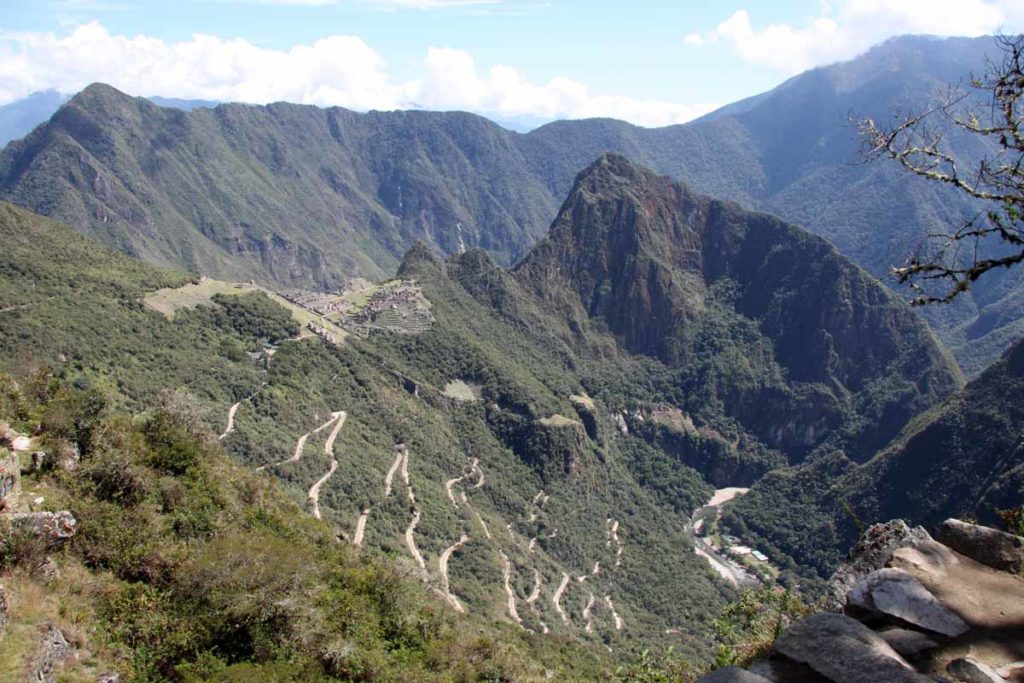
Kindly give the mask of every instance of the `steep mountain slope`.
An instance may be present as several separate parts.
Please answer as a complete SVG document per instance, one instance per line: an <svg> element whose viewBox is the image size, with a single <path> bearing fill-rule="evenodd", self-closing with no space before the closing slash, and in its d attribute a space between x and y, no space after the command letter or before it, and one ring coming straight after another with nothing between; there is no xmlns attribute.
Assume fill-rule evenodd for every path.
<svg viewBox="0 0 1024 683"><path fill-rule="evenodd" d="M161 263L223 277L252 278L268 283L331 287L353 273L378 277L393 270L406 248L419 239L447 254L480 245L507 266L543 235L578 170L606 151L619 152L662 173L682 178L696 190L774 214L823 236L872 274L880 277L927 233L960 223L978 210L954 195L887 164L858 164L851 115L887 120L895 111L920 107L952 84L981 69L992 40L907 37L888 41L855 60L802 73L771 92L734 104L687 125L648 130L613 120L562 121L521 136L470 114L425 112L358 113L281 104L264 107L229 105L187 113L164 111L101 86L89 87L29 138L0 153L0 197L62 220L118 249ZM976 374L1024 331L1022 274L1009 271L988 277L958 305L924 310L937 333L949 344L967 372ZM985 151L973 138L951 137L956 152L970 159Z"/></svg>
<svg viewBox="0 0 1024 683"><path fill-rule="evenodd" d="M538 129L524 139L528 156L556 193L567 189L572 172L605 150L618 151L663 173L682 178L696 190L774 214L827 238L845 255L879 278L904 259L925 233L946 231L978 213L977 207L941 187L905 173L893 163L858 164L856 133L851 119L867 116L886 122L899 112L919 110L943 94L950 84L962 84L984 68L984 56L994 50L991 38L947 39L904 37L892 39L851 61L808 71L761 95L730 105L689 124L646 131L618 121L557 122ZM921 311L972 375L995 360L1005 347L1024 333L1019 313L1024 291L1024 276L1009 271L979 282L975 291L956 306L934 307ZM975 137L951 133L946 139L956 154L968 160L990 149Z"/></svg>
<svg viewBox="0 0 1024 683"><path fill-rule="evenodd" d="M551 664L583 667L596 656L586 644L607 643L625 660L640 643L666 639L665 630L675 628L680 649L701 662L713 618L733 589L718 585L703 562L689 551L684 533L685 519L712 491L695 470L655 453L640 436L613 438L616 429L599 402L590 410L577 409L569 396L584 394L563 353L493 315L447 275L447 266L420 248L406 257L401 275L419 280L438 322L419 336L381 333L337 347L312 336L281 341L268 362L265 311L256 305L180 308L170 320L139 301L153 287L181 285L184 279L96 246L58 224L4 204L0 208L0 236L9 247L0 257L0 290L9 306L0 313L0 366L24 378L46 367L72 385L91 387L131 410L145 409L164 388L197 407L199 418L241 464L282 482L285 492L316 510L344 538L425 583L431 593L471 620L538 640L538 648L564 651ZM630 469L637 463L669 470L672 481L661 478L664 493L645 489ZM453 398L443 387L457 379L472 387L468 400ZM575 655L566 638L585 643ZM617 542L608 539L614 521Z"/></svg>
<svg viewBox="0 0 1024 683"><path fill-rule="evenodd" d="M768 475L734 506L727 519L735 531L823 576L830 573L865 524L898 517L930 529L952 515L996 523L995 511L1020 507L1024 492L1024 342L1018 342L1001 359L944 404L912 421L895 440L868 462L857 466L838 452L797 468Z"/></svg>
<svg viewBox="0 0 1024 683"><path fill-rule="evenodd" d="M614 155L606 155L580 174L549 235L515 268L515 275L568 320L592 319L608 329L629 352L657 357L678 373L681 392L691 403L715 403L768 445L796 457L826 441L846 447L854 458L866 459L916 413L953 391L960 381L951 361L905 305L823 241L768 215L751 213L734 204L715 201Z"/></svg>
<svg viewBox="0 0 1024 683"><path fill-rule="evenodd" d="M450 254L465 245L485 247L506 260L533 240L553 214L553 200L521 163L507 131L474 115L409 112L361 115L344 110L281 104L264 107L229 105L186 112L166 109L96 84L77 95L28 138L11 144L0 157L0 183L4 197L62 220L116 248L151 261L217 276L321 287L337 286L345 275L380 276L393 270L404 250L419 238Z"/></svg>
<svg viewBox="0 0 1024 683"><path fill-rule="evenodd" d="M0 315L0 360L15 373L48 366L70 382L97 387L128 408L140 409L163 388L197 405L200 418L239 463L281 481L285 491L337 530L339 537L403 568L455 611L556 648L566 639L611 647L620 657L655 642L675 641L680 652L703 662L713 620L733 591L691 550L687 520L717 485L753 482L766 471L833 443L865 450L898 430L914 408L926 409L958 386L958 374L908 308L820 240L775 219L709 200L616 156L603 157L580 175L549 235L513 272L501 269L482 249L440 260L423 244L407 253L397 273L429 302L432 325L406 335L377 329L335 343L309 335L297 339L266 296L239 288L234 299L179 309L169 318L139 303L156 286L191 292L202 287L97 247L59 225L5 205L0 212L0 235L9 247L0 257L0 290L13 304ZM870 338L855 349L842 343L857 328ZM640 333L645 315L663 336Z"/></svg>

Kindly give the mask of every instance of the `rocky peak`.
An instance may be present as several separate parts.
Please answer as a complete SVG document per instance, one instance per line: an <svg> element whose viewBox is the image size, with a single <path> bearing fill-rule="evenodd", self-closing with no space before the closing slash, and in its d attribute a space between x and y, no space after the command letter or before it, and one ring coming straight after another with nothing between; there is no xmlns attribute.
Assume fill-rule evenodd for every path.
<svg viewBox="0 0 1024 683"><path fill-rule="evenodd" d="M723 357L744 357L749 379L715 387L732 414L772 447L805 453L838 429L844 413L860 391L875 391L898 376L913 378L895 392L911 391L881 410L869 433L858 434L844 449L856 460L868 456L898 432L907 419L959 387L959 374L919 319L876 280L840 255L825 241L777 219L695 193L681 183L646 169L617 154L605 154L579 174L548 235L515 267L514 276L526 290L531 290L560 318L609 330L625 351L655 357L673 367L692 369L722 354L721 364L736 365ZM713 371L694 379L693 391L704 391L718 376Z"/></svg>

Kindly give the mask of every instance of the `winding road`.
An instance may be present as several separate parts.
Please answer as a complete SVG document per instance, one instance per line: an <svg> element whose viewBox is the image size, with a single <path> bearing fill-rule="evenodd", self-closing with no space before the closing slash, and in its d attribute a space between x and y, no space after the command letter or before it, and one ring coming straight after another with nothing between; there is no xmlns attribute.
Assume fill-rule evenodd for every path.
<svg viewBox="0 0 1024 683"><path fill-rule="evenodd" d="M561 599L570 582L570 577L568 573L563 572L561 582L557 588L552 598L553 606L555 610L559 615L564 623L568 625L570 621L567 615L561 606Z"/></svg>
<svg viewBox="0 0 1024 683"><path fill-rule="evenodd" d="M445 599L460 613L465 613L466 609L455 595L451 592L448 571L448 563L452 554L470 540L469 535L463 534L457 542L445 550L441 555L438 562L442 593Z"/></svg>
<svg viewBox="0 0 1024 683"><path fill-rule="evenodd" d="M308 498L311 503L314 516L318 519L322 519L319 504L319 497L321 486L332 477L338 467L338 460L334 457L333 446L336 438L345 422L348 414L344 411L332 412L332 421L335 421L335 425L324 445L324 453L331 457L330 466L328 472L311 486L308 493ZM318 432L331 423L327 422L312 433ZM357 525L357 534L361 543L362 535ZM308 433L300 440L303 445ZM297 456L301 457L301 447L297 452ZM359 520L365 527L365 519ZM368 509L363 512L368 515Z"/></svg>
<svg viewBox="0 0 1024 683"><path fill-rule="evenodd" d="M508 611L510 616L516 624L525 629L521 618L518 613L514 591L511 585L511 575L512 569L511 564L507 556L503 551L499 551L504 564L503 573L504 588L506 593Z"/></svg>

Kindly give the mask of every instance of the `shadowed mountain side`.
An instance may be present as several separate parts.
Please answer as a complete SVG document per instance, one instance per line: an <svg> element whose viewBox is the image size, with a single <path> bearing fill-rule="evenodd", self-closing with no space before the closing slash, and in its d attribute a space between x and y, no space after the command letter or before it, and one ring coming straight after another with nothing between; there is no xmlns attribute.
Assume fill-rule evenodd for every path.
<svg viewBox="0 0 1024 683"><path fill-rule="evenodd" d="M958 388L960 379L953 363L907 306L821 239L771 217L695 194L683 185L639 167L619 155L606 155L580 174L549 235L516 268L514 277L571 326L567 338L586 321L611 332L628 352L656 357L677 371L684 395L719 405L769 445L799 457L828 440L843 444L857 459L866 459L917 413Z"/></svg>
<svg viewBox="0 0 1024 683"><path fill-rule="evenodd" d="M833 569L852 540L858 536L860 526L896 517L930 528L952 515L993 523L997 521L994 511L1018 506L1024 494L1024 451L1020 434L1024 433L1024 341L1009 349L1001 359L944 404L916 418L892 442L870 461L858 467L837 453L790 470L771 474L760 482L725 515L730 526L746 538L772 550L786 564L796 563L825 577Z"/></svg>

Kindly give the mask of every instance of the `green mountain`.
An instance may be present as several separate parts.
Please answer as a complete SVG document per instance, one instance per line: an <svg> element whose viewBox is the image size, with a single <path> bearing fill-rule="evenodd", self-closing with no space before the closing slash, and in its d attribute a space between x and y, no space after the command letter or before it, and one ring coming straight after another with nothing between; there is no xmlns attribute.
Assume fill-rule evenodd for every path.
<svg viewBox="0 0 1024 683"><path fill-rule="evenodd" d="M607 155L580 174L549 235L514 270L545 302L567 320L596 319L631 353L657 357L677 374L680 400L693 409L711 403L741 423L762 442L795 458L827 442L846 446L855 458L867 458L924 408L954 390L959 381L952 362L906 306L822 240L766 214L752 214L735 204L713 200L615 155Z"/></svg>
<svg viewBox="0 0 1024 683"><path fill-rule="evenodd" d="M117 249L161 265L179 267L213 276L291 285L334 287L351 274L378 277L393 271L408 246L421 239L449 254L464 245L486 247L505 262L533 241L554 214L554 200L523 164L508 163L518 156L507 131L475 115L410 112L358 114L344 110L282 104L267 106L228 105L184 111L163 109L142 98L130 98L109 87L95 84L77 95L28 138L11 144L0 156L3 197L63 221Z"/></svg>
<svg viewBox="0 0 1024 683"><path fill-rule="evenodd" d="M690 515L710 497L713 486L755 481L768 471L836 445L865 455L897 433L915 412L935 405L959 386L959 373L908 307L820 239L771 217L707 198L614 155L605 155L580 174L547 236L513 270L505 270L480 248L442 260L422 243L405 254L390 289L355 283L352 297L287 291L290 302L256 287L175 275L97 246L61 225L7 205L0 206L0 290L7 305L0 315L0 365L27 385L40 374L103 397L142 423L155 402L190 405L196 430L219 443L256 482L278 481L281 491L331 526L338 539L411 579L469 631L511 640L512 668L525 647L544 668L585 679L611 675L609 669L655 644L672 645L697 668L708 664L714 620L735 592L693 550L686 530ZM267 649L216 655L229 663L271 663ZM429 669L430 642L405 664ZM409 300L421 307L414 326L405 317Z"/></svg>
<svg viewBox="0 0 1024 683"><path fill-rule="evenodd" d="M783 566L798 567L806 574L828 576L866 524L899 517L931 529L950 516L973 518L989 524L999 521L995 511L1016 508L1024 497L1024 443L1021 439L1024 424L1024 344L1018 342L1001 359L946 402L912 420L894 440L867 462L857 465L840 452L825 454L798 467L774 472L764 478L726 514L725 522L737 533L771 551Z"/></svg>
<svg viewBox="0 0 1024 683"><path fill-rule="evenodd" d="M724 108L690 124L649 130L613 120L562 121L519 135L471 114L424 112L359 113L277 103L266 107L231 105L185 112L166 110L99 85L89 87L65 105L53 119L0 153L0 197L60 220L120 250L162 264L218 277L330 289L352 274L378 278L394 271L405 251L418 239L445 254L481 246L503 266L513 263L543 236L578 171L606 151L618 152L661 173L683 178L694 190L774 214L824 237L872 274L882 276L927 233L947 228L978 212L959 197L885 163L858 164L851 115L888 119L894 111L918 107L981 66L992 40L904 37L886 42L853 61L809 71L764 94ZM958 305L922 311L968 373L976 374L1024 332L1022 275L1011 271L987 277ZM987 151L974 139L951 136L954 150L968 160Z"/></svg>

